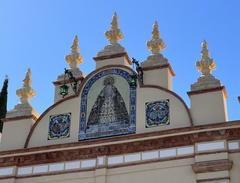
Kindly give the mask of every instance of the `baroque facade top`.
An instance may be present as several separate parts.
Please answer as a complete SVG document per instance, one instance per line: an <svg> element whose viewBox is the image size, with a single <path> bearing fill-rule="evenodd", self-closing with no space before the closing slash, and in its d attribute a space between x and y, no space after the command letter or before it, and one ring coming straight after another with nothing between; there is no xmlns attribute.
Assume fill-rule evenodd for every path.
<svg viewBox="0 0 240 183"><path fill-rule="evenodd" d="M195 64L201 75L187 93L190 99L190 106L172 89L174 73L170 62L161 52L167 46L160 35L158 22L154 22L151 38L146 44L151 53L142 63L130 59L126 50L119 42L124 37L119 25L116 12L112 17L111 28L104 34L110 43L93 58L96 62L96 69L85 76L78 66L84 61L80 53L78 35L74 38L70 53L65 58L69 68L53 82L55 89L54 103L40 115L34 109L29 103L29 99L36 95L32 87L31 72L28 68L22 87L16 93L21 102L8 112L4 122L0 148L0 183L43 182L62 182L117 183L126 182L141 183L145 182L154 183L159 179L167 183L239 183L240 134L240 121L229 121L226 102L227 98L226 90L219 80L213 76L212 70L216 68L216 64L210 56L206 40L202 42L201 58ZM13 134L17 134L17 138Z"/></svg>

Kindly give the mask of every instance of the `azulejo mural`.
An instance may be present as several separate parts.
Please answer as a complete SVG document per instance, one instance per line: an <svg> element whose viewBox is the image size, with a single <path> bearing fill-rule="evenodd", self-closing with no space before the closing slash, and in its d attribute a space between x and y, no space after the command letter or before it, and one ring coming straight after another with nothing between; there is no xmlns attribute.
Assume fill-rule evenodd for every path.
<svg viewBox="0 0 240 183"><path fill-rule="evenodd" d="M79 140L90 139L102 137L106 137L126 134L135 133L136 129L136 86L131 86L131 81L132 77L128 72L121 69L114 68L112 69L104 70L100 72L95 75L88 81L83 89L81 96L80 119L80 125ZM99 92L90 92L96 90Z"/></svg>
<svg viewBox="0 0 240 183"><path fill-rule="evenodd" d="M70 136L70 131L71 117L71 113L65 113L67 114L62 114L54 115L50 116L49 127L48 140L50 140L62 138L66 138Z"/></svg>
<svg viewBox="0 0 240 183"><path fill-rule="evenodd" d="M169 110L169 99L164 100L151 102L149 102L145 104L146 110L146 127L149 128L149 127L153 127L161 125L166 125L170 124L170 120L169 115L170 111Z"/></svg>

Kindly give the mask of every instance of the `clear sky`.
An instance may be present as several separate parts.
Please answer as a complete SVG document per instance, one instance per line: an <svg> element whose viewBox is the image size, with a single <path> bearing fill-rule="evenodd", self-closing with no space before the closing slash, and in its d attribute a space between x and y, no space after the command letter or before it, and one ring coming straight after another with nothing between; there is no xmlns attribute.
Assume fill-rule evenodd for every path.
<svg viewBox="0 0 240 183"><path fill-rule="evenodd" d="M187 0L122 0L116 1L102 0L10 0L0 0L0 87L6 74L10 77L9 87L8 110L12 109L19 101L15 93L16 89L20 88L28 67L32 68L32 75L33 87L37 94L30 102L40 114L53 103L54 89L52 82L56 80L57 76L62 73L67 65L64 58L69 52L75 34L79 37L81 53L84 58L84 63L79 66L86 75L95 69L95 63L92 58L108 43L103 34L109 27L114 10L118 13L120 27L125 37L121 42L128 52L129 56L143 61L150 54L146 46L146 41L150 39L153 21L157 20L159 24L161 35L167 46L163 53L169 60L176 74L173 83L174 91L184 98L187 104L191 105L186 92L190 90L190 85L195 82L200 75L195 67L196 60L200 58L201 42L204 38L208 41L209 49L212 57L217 64L217 68L213 73L216 78L221 80L222 84L226 86L229 98L228 102L229 120L240 119L240 105L236 99L240 94L239 58L240 48L240 0L203 0L199 1Z"/></svg>

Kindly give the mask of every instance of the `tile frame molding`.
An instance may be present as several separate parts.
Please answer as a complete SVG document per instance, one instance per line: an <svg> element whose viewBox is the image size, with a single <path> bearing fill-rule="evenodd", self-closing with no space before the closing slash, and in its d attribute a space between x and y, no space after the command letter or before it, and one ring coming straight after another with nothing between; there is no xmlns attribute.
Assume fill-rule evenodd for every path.
<svg viewBox="0 0 240 183"><path fill-rule="evenodd" d="M79 137L78 137L80 141L82 140L98 138L116 136L122 135L131 134L136 132L136 105L137 91L136 87L134 87L130 86L131 74L125 70L118 68L112 68L110 69L105 69L98 72L89 79L84 86L81 93L80 115L79 119L80 123L79 128ZM89 134L86 132L87 122L87 108L89 107L87 103L88 103L88 94L92 88L95 82L104 77L106 77L111 76L111 75L125 79L125 80L129 85L129 106L127 106L129 109L129 126L127 132L128 130L127 134L125 131L124 133L112 131L108 132L111 134L107 135L99 135L95 137L88 137Z"/></svg>

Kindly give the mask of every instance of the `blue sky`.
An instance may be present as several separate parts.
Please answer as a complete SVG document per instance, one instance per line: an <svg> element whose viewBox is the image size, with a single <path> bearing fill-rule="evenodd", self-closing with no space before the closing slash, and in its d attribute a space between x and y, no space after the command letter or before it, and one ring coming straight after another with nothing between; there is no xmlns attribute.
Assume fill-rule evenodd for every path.
<svg viewBox="0 0 240 183"><path fill-rule="evenodd" d="M6 74L10 77L9 87L8 110L12 109L19 101L15 93L16 89L22 86L22 81L29 66L32 70L33 87L38 94L30 102L40 114L53 103L54 89L52 82L56 80L57 76L62 73L67 64L64 58L69 52L75 34L79 37L81 53L84 58L84 63L79 66L86 75L95 69L95 63L92 58L108 43L103 34L110 26L111 18L115 10L118 14L120 27L125 37L121 42L128 52L129 56L143 61L150 54L146 46L146 41L150 39L153 21L157 20L159 24L161 35L167 46L163 53L169 60L176 74L173 83L174 91L184 98L187 104L191 105L186 92L190 90L190 85L195 82L200 75L195 67L196 60L200 58L201 42L204 38L208 41L210 53L217 65L217 69L213 73L216 78L221 80L222 84L226 86L228 94L228 108L230 120L239 119L240 105L236 99L240 94L239 70L240 16L240 1L214 0L203 0L199 1L185 0L146 0L128 0L114 1L106 0L98 1L90 0L86 1L80 0L0 0L0 87Z"/></svg>

